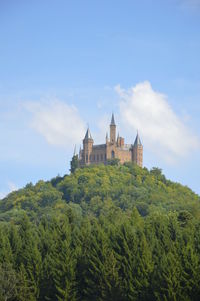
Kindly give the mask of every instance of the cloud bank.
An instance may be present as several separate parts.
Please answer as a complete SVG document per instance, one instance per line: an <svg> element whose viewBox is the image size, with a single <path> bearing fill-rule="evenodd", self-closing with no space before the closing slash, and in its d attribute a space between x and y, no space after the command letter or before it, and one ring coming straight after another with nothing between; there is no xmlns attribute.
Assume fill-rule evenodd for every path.
<svg viewBox="0 0 200 301"><path fill-rule="evenodd" d="M31 125L33 129L34 129L44 137L49 144L62 147L71 148L74 144L79 143L83 139L85 131L85 125L79 114L79 113L76 107L72 105L69 105L63 102L58 100L48 102L29 102L25 104L27 110L32 113L32 120Z"/></svg>
<svg viewBox="0 0 200 301"><path fill-rule="evenodd" d="M8 188L7 191L1 192L0 190L0 199L1 199L5 198L8 194L14 191L18 190L18 188L16 184L10 181L8 181L7 184Z"/></svg>
<svg viewBox="0 0 200 301"><path fill-rule="evenodd" d="M136 85L128 90L124 90L119 86L114 87L120 98L120 112L122 120L135 131L138 129L141 135L145 145L147 147L156 154L159 155L167 161L172 163L180 157L186 156L191 152L200 146L200 141L190 130L184 123L175 113L168 103L166 96L153 90L149 82L145 81Z"/></svg>

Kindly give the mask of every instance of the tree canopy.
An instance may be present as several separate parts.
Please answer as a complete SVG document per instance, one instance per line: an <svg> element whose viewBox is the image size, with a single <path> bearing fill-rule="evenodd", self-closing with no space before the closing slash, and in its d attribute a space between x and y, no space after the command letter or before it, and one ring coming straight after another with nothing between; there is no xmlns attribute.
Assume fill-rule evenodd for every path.
<svg viewBox="0 0 200 301"><path fill-rule="evenodd" d="M36 185L28 184L24 188L10 194L0 201L0 300L35 301L51 300L55 301L68 300L98 301L119 300L199 300L200 286L200 198L188 188L167 179L159 168L148 169L139 167L131 163L121 165L112 163L107 166L102 165L77 168L69 175L58 177L46 182L40 180Z"/></svg>

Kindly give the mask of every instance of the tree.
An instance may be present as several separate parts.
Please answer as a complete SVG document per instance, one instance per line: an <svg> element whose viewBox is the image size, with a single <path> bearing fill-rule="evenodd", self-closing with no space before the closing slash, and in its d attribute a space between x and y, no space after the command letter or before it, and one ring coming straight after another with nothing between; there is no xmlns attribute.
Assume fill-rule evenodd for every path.
<svg viewBox="0 0 200 301"><path fill-rule="evenodd" d="M29 299L30 301L32 300L36 300L37 297L39 292L39 284L38 286L41 266L41 254L38 248L38 238L36 232L27 215L24 215L22 219L20 220L19 229L19 233L22 244L18 256L19 263L20 269L24 269L23 268L24 265L25 278L32 283L32 295Z"/></svg>
<svg viewBox="0 0 200 301"><path fill-rule="evenodd" d="M82 231L81 244L82 248L79 256L78 257L77 271L78 281L79 295L79 299L84 300L88 300L105 301L110 300L123 301L122 296L120 293L120 280L118 276L118 272L119 268L117 265L117 260L112 249L110 248L109 243L108 237L104 230L98 223L96 220L91 220L93 221L87 223Z"/></svg>
<svg viewBox="0 0 200 301"><path fill-rule="evenodd" d="M0 264L0 300L2 301L13 300L16 296L17 290L17 286L18 280L15 271L12 267L11 264L9 264L3 263L5 264Z"/></svg>
<svg viewBox="0 0 200 301"><path fill-rule="evenodd" d="M108 165L113 165L111 166L119 165L120 161L118 158L114 158L112 159L108 159L107 162Z"/></svg>
<svg viewBox="0 0 200 301"><path fill-rule="evenodd" d="M43 220L42 224L40 227L42 233L41 240L41 250L43 259L42 262L42 270L40 280L40 293L39 300L67 301L71 301L75 300L75 282L76 264L75 247L71 249L71 241L72 237L71 230L67 217L63 220L54 219L51 221Z"/></svg>
<svg viewBox="0 0 200 301"><path fill-rule="evenodd" d="M78 167L78 155L74 155L72 158L71 163L70 161L71 168L70 169L71 173L74 173L75 171Z"/></svg>
<svg viewBox="0 0 200 301"><path fill-rule="evenodd" d="M150 170L150 174L154 175L157 179L162 181L165 182L166 180L165 176L162 174L162 169L155 167L154 167Z"/></svg>

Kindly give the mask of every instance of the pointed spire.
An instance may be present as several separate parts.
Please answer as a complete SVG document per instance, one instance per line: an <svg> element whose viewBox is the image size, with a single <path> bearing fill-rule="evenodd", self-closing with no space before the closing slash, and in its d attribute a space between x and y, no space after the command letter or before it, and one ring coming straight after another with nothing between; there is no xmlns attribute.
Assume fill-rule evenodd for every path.
<svg viewBox="0 0 200 301"><path fill-rule="evenodd" d="M137 135L134 143L134 147L141 145L142 145L139 135L138 131L137 130Z"/></svg>
<svg viewBox="0 0 200 301"><path fill-rule="evenodd" d="M92 139L91 132L90 134L89 126L86 132L84 140L85 139Z"/></svg>
<svg viewBox="0 0 200 301"><path fill-rule="evenodd" d="M82 153L81 146L80 144L79 154L79 158L80 160L82 156L81 155Z"/></svg>
<svg viewBox="0 0 200 301"><path fill-rule="evenodd" d="M115 125L115 123L114 114L112 112L111 125Z"/></svg>

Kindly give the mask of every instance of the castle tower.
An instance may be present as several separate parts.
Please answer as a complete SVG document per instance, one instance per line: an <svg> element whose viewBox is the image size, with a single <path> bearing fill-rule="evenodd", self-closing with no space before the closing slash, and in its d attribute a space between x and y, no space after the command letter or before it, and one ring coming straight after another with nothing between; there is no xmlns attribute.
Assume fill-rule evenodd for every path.
<svg viewBox="0 0 200 301"><path fill-rule="evenodd" d="M111 144L115 144L116 142L116 126L114 118L114 114L112 114L111 122L110 127L110 142Z"/></svg>
<svg viewBox="0 0 200 301"><path fill-rule="evenodd" d="M83 140L83 156L82 160L85 165L89 164L91 159L91 155L94 141L93 141L89 128L88 128L84 139Z"/></svg>
<svg viewBox="0 0 200 301"><path fill-rule="evenodd" d="M132 149L132 161L138 165L138 166L143 167L143 146L140 139L138 132Z"/></svg>

